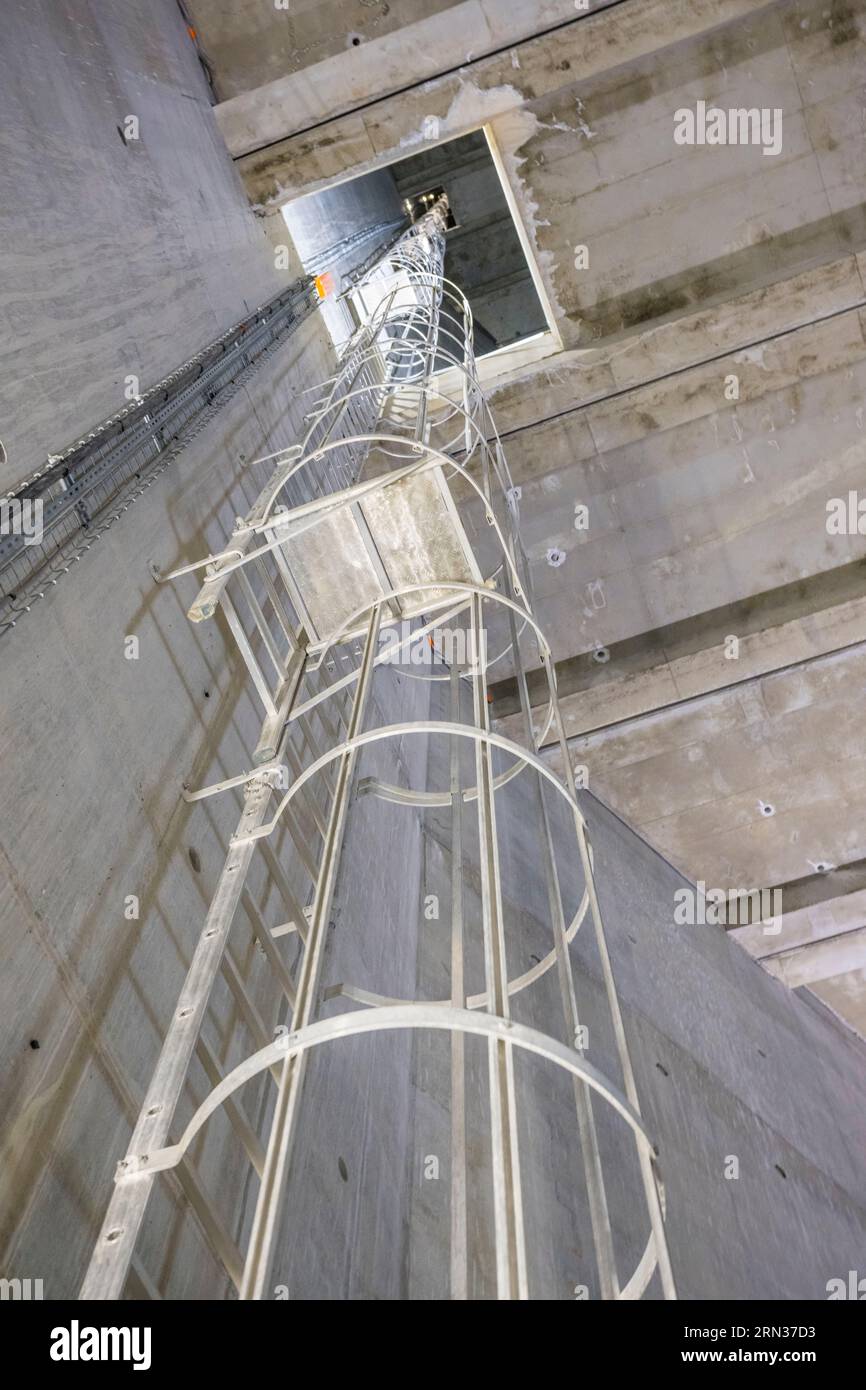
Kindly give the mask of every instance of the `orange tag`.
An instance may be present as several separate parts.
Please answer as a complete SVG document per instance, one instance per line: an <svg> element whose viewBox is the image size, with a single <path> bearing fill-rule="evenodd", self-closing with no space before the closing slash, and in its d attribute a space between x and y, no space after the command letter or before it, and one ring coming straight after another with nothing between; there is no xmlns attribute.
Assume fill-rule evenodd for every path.
<svg viewBox="0 0 866 1390"><path fill-rule="evenodd" d="M330 272L325 272L315 277L315 287L320 299L326 298L329 294L333 293L334 287L334 279Z"/></svg>

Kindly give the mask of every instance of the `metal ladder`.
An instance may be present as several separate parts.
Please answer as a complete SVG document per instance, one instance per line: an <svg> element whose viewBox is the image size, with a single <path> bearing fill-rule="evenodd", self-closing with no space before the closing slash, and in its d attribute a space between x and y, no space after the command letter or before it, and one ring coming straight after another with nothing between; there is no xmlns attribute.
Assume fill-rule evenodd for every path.
<svg viewBox="0 0 866 1390"><path fill-rule="evenodd" d="M666 1298L676 1297L666 1241L657 1152L642 1117L596 889L591 848L568 757L550 648L534 616L512 478L474 367L471 312L463 294L443 278L445 200L406 233L351 291L366 305L360 326L313 404L305 438L273 459L273 476L221 551L163 577L197 574L202 582L189 617L202 622L223 611L262 709L262 726L251 769L186 795L191 800L241 793L243 808L97 1241L80 1296L108 1300L122 1295L155 1183L174 1181L242 1300L267 1298L285 1202L294 1200L291 1169L311 1053L372 1032L445 1031L451 1048L450 1298L467 1298L471 1232L467 1142L467 1038L479 1038L486 1057L493 1250L490 1280L499 1299L530 1298L516 1066L529 1053L569 1076L584 1176L574 1196L588 1208L594 1255L593 1289L604 1299L638 1299L652 1286ZM439 1000L396 999L349 982L321 989L327 932L351 807L361 794L414 810L446 808L450 816L452 903L447 924L451 992ZM539 838L550 945L530 969L518 973L504 908L497 804L515 778L525 781ZM642 1256L625 1278L619 1272L596 1122L598 1104L612 1108L637 1153L637 1212L646 1232ZM217 1196L205 1192L192 1154L216 1111L227 1114L257 1181L241 1250L232 1238ZM450 717L377 725L371 697L374 679L387 680L397 652L407 659L426 643L441 651L444 634L462 634L463 649L429 665ZM593 935L622 1082L616 1085L594 1064L581 1020L570 944L580 929ZM366 748L419 737L446 741L451 776L445 787L411 787L355 775ZM208 1005L218 978L227 980L249 1035L244 1059L223 1075L209 1040ZM492 663L504 660L516 674L526 728L525 745L505 739L491 725L488 684ZM558 980L561 1016L556 1037L514 1020L511 1003L552 970ZM253 936L268 976L267 1006L251 996L237 966L239 946ZM182 1129L174 1121L195 1057L204 1064L211 1088ZM533 729L524 672L527 656L546 672L549 701L542 727ZM492 562L475 553L454 498L457 483L485 522ZM477 913L466 911L463 887L470 824L480 889ZM583 888L576 911L566 911L563 860L580 863ZM566 778L560 780L538 753L550 730L558 740ZM474 941L484 962L481 989L469 994L467 945ZM259 1078L271 1094L254 1112L244 1101ZM472 752L472 778L466 783L460 749ZM328 1007L337 997L358 1005L345 1013Z"/></svg>

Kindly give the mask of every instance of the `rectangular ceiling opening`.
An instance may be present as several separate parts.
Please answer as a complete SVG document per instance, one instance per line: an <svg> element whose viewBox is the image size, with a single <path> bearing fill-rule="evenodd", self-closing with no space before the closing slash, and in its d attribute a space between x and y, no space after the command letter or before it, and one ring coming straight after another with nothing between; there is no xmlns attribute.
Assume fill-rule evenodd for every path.
<svg viewBox="0 0 866 1390"><path fill-rule="evenodd" d="M283 215L308 273L330 272L338 292L354 269L369 263L408 222L424 214L443 191L448 196L450 213L446 238L445 275L461 289L469 301L474 318L476 355L480 357L538 336L549 327L485 133L480 130L417 153L392 165L284 205Z"/></svg>

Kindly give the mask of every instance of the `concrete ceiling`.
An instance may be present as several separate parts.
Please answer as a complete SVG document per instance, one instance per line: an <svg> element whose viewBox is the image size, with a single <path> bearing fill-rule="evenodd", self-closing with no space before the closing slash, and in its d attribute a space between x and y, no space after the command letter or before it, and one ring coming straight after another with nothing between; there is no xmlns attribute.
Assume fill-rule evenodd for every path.
<svg viewBox="0 0 866 1390"><path fill-rule="evenodd" d="M782 931L769 939L750 927L734 928L743 945L794 988L806 985L866 1034L866 887L858 876L866 855L864 749L858 720L866 681L865 536L827 534L826 507L866 479L866 0L618 0L576 15L572 2L517 7L481 0L468 4L415 6L402 29L329 57L303 72L257 73L229 66L218 78L236 95L216 112L253 204L266 213L300 193L388 164L485 126L492 139L518 228L562 349L529 366L498 358L492 400L517 484L539 615L558 661L571 757L588 767L591 788L693 880L724 888L783 887ZM769 107L783 110L783 149L770 157L757 146L679 146L673 140L674 113L701 100L722 107ZM495 708L506 727L514 717L514 692L504 678ZM573 527L577 503L588 506L588 530ZM557 569L546 562L551 547L566 552ZM588 248L588 266L575 268L579 246Z"/></svg>
<svg viewBox="0 0 866 1390"><path fill-rule="evenodd" d="M392 34L420 20L439 15L459 4L460 0L362 0L271 0L264 4L259 0L185 0L185 8L201 37L205 51L217 74L219 95L224 100L290 73L299 72L348 49Z"/></svg>

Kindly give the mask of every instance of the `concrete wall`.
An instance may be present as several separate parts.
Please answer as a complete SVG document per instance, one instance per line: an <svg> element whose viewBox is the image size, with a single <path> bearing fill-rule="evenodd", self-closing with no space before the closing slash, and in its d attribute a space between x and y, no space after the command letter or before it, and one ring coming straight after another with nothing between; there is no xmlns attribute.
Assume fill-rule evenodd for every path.
<svg viewBox="0 0 866 1390"><path fill-rule="evenodd" d="M575 760L589 765L592 787L689 877L727 888L786 885L825 866L847 865L863 856L863 764L856 706L849 696L862 682L866 613L862 600L863 536L828 534L828 502L861 488L866 449L863 430L864 353L863 285L857 257L847 255L769 292L740 296L715 323L704 310L619 347L564 354L554 371L520 374L493 393L493 404L515 480L522 487L521 518L535 584L536 609L559 660L564 719ZM865 1029L863 958L851 950L852 971L817 989L853 1025ZM588 506L588 529L574 529L575 505ZM557 569L546 558L554 547L566 556ZM699 344L708 361L686 365ZM600 646L609 656L601 665L588 655ZM726 386L736 380L738 399L726 399ZM736 660L726 639L737 636Z"/></svg>
<svg viewBox="0 0 866 1390"><path fill-rule="evenodd" d="M406 217L390 171L382 170L365 179L347 182L284 205L281 219L289 229L289 238L307 271L317 275L322 268L332 277L334 288L321 305L322 317L337 348L341 348L355 330L355 320L346 303L338 300L344 276L366 261L395 231L373 230L382 223L396 223ZM340 242L366 232L369 238L350 244L334 259L324 256Z"/></svg>
<svg viewBox="0 0 866 1390"><path fill-rule="evenodd" d="M674 926L674 892L688 883L594 798L583 793L601 902L644 1118L660 1149L671 1257L681 1299L823 1299L827 1280L857 1266L866 1232L865 1129L860 1099L866 1047L814 1001L793 995L765 973L716 926ZM568 1082L538 1061L516 1063L521 1103L521 1147L531 1288L535 1297L570 1300L578 1283L597 1296L573 1102ZM449 1048L445 1036L419 1036L416 1042L416 1106L409 1289L414 1297L448 1297L449 1145ZM532 787L518 780L497 796L511 976L526 970L551 949ZM647 1234L637 1175L623 1126L598 1102L595 1107L621 1277L632 1272ZM422 924L418 994L439 999L449 991L450 816L446 811L426 815L424 893L440 893L443 922ZM489 1141L484 1127L486 1055L470 1041L469 1120L470 1194L480 1202L470 1220L470 1286L479 1297L493 1294L481 1260L491 1254L490 1212L482 1197L489 1174ZM583 924L572 948L580 1017L589 1029L588 1059L621 1085L591 926ZM563 1037L555 969L513 1000L515 1018ZM480 989L476 868L470 829L467 831L467 989ZM556 841L568 922L583 890L561 818ZM430 785L447 786L447 752L431 740ZM441 1181L423 1180L423 1159L432 1154L441 1158ZM723 1176L731 1155L739 1158L739 1179Z"/></svg>
<svg viewBox="0 0 866 1390"><path fill-rule="evenodd" d="M410 1208L415 1174L413 1126L416 1097L412 1073L412 1037L384 1033L332 1043L311 1056L273 1276L274 1289L284 1285L290 1299L397 1299L406 1296ZM400 998L413 998L419 936L423 929L421 889L423 842L420 812L363 795L352 800L322 978L322 996L343 982ZM369 776L414 787L423 785L428 739L416 734L370 746L362 751L354 782ZM387 665L376 671L367 727L427 717L429 686ZM322 1016L359 1007L339 997L321 1007Z"/></svg>
<svg viewBox="0 0 866 1390"><path fill-rule="evenodd" d="M864 461L863 410L866 364L862 310L855 309L639 388L617 392L614 398L553 413L547 420L506 434L505 444L514 480L522 487L521 520L541 623L551 637L557 659L613 644L846 564L865 553L862 535L828 536L827 501L857 487ZM589 508L588 526L575 530L574 509L578 503ZM564 566L551 569L546 556L551 547L566 552ZM731 377L736 377L738 399L725 399ZM524 379L520 394L531 394L532 382Z"/></svg>
<svg viewBox="0 0 866 1390"><path fill-rule="evenodd" d="M295 73L336 55L384 37L426 18L436 16L459 5L459 0L400 0L400 5L365 4L363 0L318 0L306 4L293 0L287 5L261 4L254 0L187 0L190 13L215 71L220 97L225 100L291 73Z"/></svg>
<svg viewBox="0 0 866 1390"><path fill-rule="evenodd" d="M150 562L167 568L219 545L258 488L242 461L292 442L304 409L300 390L330 371L332 355L320 321L315 318L261 367L160 478L4 641L2 676L4 782L8 811L0 837L0 945L2 949L0 1268L10 1276L44 1278L47 1298L75 1295L108 1200L115 1164L125 1149L238 811L230 801L190 809L180 801L182 783L201 784L247 765L260 720L220 627L191 628L184 614L188 591L153 584ZM175 3L73 3L18 5L10 12L2 100L9 157L3 164L7 265L0 432L9 455L3 488L123 404L123 376L134 371L146 388L299 273L299 263L278 274L267 234L251 214L215 126L203 76ZM225 1284L191 1223L178 1224L173 1201L159 1193L141 1252L154 1279L177 1256L166 1291L177 1297L221 1293ZM200 1160L203 1182L224 1194L226 1221L237 1219L246 1183L235 1140L220 1120ZM237 1055L238 1012L223 982L217 988L209 1042L224 1064ZM262 973L259 955L244 946L236 963L255 993ZM124 145L116 128L128 113L139 115L141 140ZM138 660L123 655L127 635L139 639ZM124 915L133 894L141 906L137 921ZM200 1095L206 1082L197 1068L192 1087Z"/></svg>
<svg viewBox="0 0 866 1390"><path fill-rule="evenodd" d="M305 406L299 390L331 367L316 318L274 355L163 475L4 642L2 673L4 783L9 811L0 834L2 975L0 1265L7 1276L44 1277L46 1298L71 1297L77 1290L106 1207L116 1162L123 1155L239 812L233 795L191 807L181 800L182 785L201 786L249 766L261 719L227 631L212 623L194 628L185 615L196 581L156 587L148 569L152 562L165 569L218 547L256 492L238 461L291 443ZM176 1255L170 1296L214 1296L225 1286L189 1221L178 1253L170 1205L158 1197L140 1251L153 1278ZM201 1157L201 1174L230 1223L238 1212L247 1171L236 1140L220 1122ZM208 1039L225 1066L239 1055L239 1017L224 984L219 985ZM261 956L243 945L235 959L255 996L262 976ZM129 894L140 898L140 920L124 917ZM139 660L124 659L127 635L139 640ZM200 1097L205 1081L196 1069L193 1086ZM265 992L260 1007L273 1010L274 1000Z"/></svg>
<svg viewBox="0 0 866 1390"><path fill-rule="evenodd" d="M566 346L598 340L778 280L864 244L864 177L856 112L863 59L863 6L856 2L830 5L812 0L785 0L736 21L528 103L523 114L539 121L534 136L517 150L523 197L541 208L550 225L538 225L537 244L563 317L561 329ZM767 157L759 146L677 146L673 139L673 114L699 100L724 108L767 106L783 111L781 152ZM589 267L575 275L572 248L578 241L589 246Z"/></svg>
<svg viewBox="0 0 866 1390"><path fill-rule="evenodd" d="M380 222L401 219L405 214L390 171L384 169L367 179L349 182L285 205L282 210L294 244L305 266L313 267L321 256L342 240L370 229ZM342 271L367 255L375 242L359 250L355 249L335 264L334 273L338 276Z"/></svg>
<svg viewBox="0 0 866 1390"><path fill-rule="evenodd" d="M493 53L537 33L556 28L574 17L574 0L535 0L532 5L515 5L513 0L402 0L399 5L370 5L361 0L318 0L301 11L297 3L275 13L254 2L238 5L232 0L190 0L202 41L214 66L221 101L217 117L233 155L261 147L295 131L304 131L336 114L442 72L453 71L483 54ZM596 10L614 0L595 0Z"/></svg>
<svg viewBox="0 0 866 1390"><path fill-rule="evenodd" d="M0 170L0 196L4 209L4 286L0 303L0 436L9 459L0 476L0 490L6 489L126 404L126 376L135 375L144 391L275 293L299 272L275 270L269 231L250 211L214 120L210 92L175 0L71 0L60 7L51 0L22 1L6 7L0 77L4 156ZM125 143L119 130L129 114L139 118L139 139Z"/></svg>

